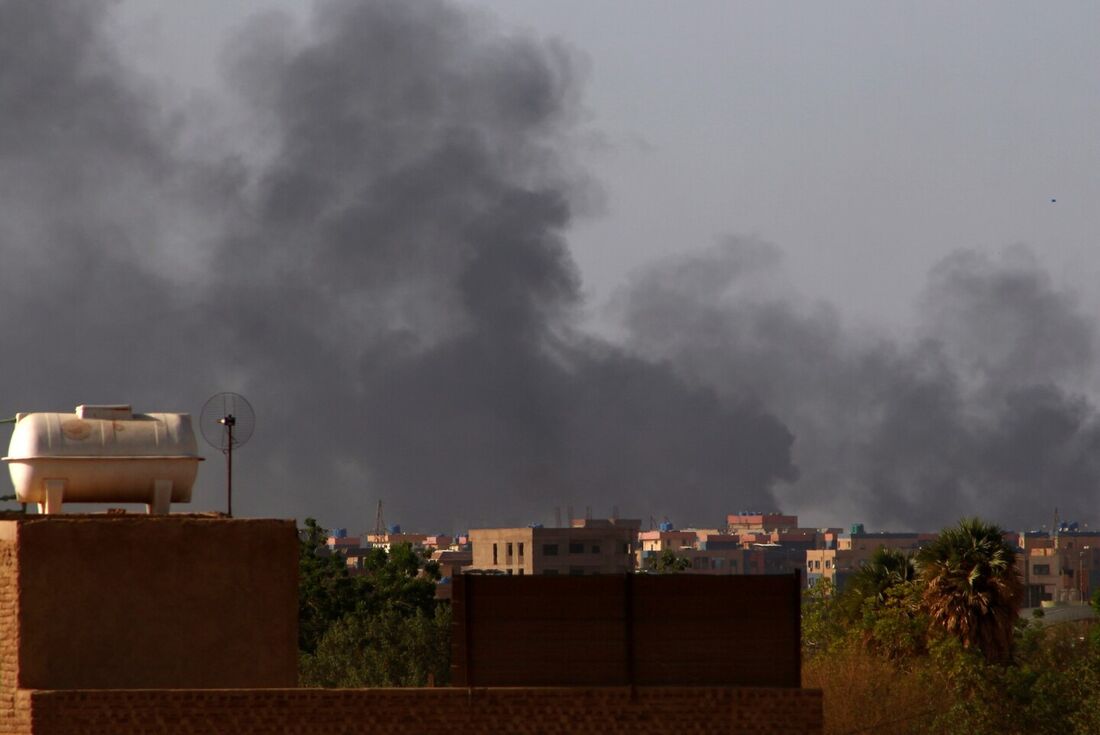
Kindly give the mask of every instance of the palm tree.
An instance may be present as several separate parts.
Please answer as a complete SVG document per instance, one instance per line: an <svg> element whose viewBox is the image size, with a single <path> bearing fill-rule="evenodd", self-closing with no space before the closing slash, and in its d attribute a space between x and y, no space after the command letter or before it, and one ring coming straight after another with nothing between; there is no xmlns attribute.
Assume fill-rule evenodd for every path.
<svg viewBox="0 0 1100 735"><path fill-rule="evenodd" d="M935 541L921 549L917 556L920 575L925 585L923 604L930 617L947 632L958 637L965 648L978 648L989 661L1003 661L1010 657L1014 626L1024 591L1015 564L1015 551L1003 538L1003 531L995 525L987 524L976 518L968 518L960 521L957 526L944 529Z"/></svg>
<svg viewBox="0 0 1100 735"><path fill-rule="evenodd" d="M899 550L880 547L872 555L846 583L840 597L838 608L839 614L850 622L857 622L864 616L868 603L876 608L881 606L886 602L888 591L900 584L912 581L917 577L912 556Z"/></svg>
<svg viewBox="0 0 1100 735"><path fill-rule="evenodd" d="M880 603L885 601L886 591L898 584L912 581L916 576L915 567L911 556L899 550L881 547L874 552L869 560L858 570L849 583L854 592L862 599L873 598Z"/></svg>

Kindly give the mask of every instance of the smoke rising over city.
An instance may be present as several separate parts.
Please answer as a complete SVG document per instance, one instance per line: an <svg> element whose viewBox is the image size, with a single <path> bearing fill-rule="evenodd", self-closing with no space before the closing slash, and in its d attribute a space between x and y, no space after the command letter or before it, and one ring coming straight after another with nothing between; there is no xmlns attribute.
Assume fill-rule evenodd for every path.
<svg viewBox="0 0 1100 735"><path fill-rule="evenodd" d="M697 253L656 262L625 284L611 305L624 335L614 340L583 328L581 276L569 248L570 223L598 189L580 164L573 141L586 90L573 51L559 44L501 32L489 19L443 2L336 2L319 4L307 27L275 13L256 17L233 39L222 64L233 101L173 99L113 51L105 31L112 4L0 0L0 315L6 358L0 366L4 411L67 410L78 403L132 402L136 410L198 411L208 394L241 391L258 410L257 434L240 456L235 506L245 514L284 515L366 526L380 497L390 519L430 530L551 520L555 505L671 518L683 524L715 525L727 511L777 508L834 523L849 519L893 527L929 527L975 512L1011 525L1033 523L1059 505L1067 514L1087 512L1100 480L1100 430L1088 392L1095 357L1094 322L1026 249L952 255L929 272L916 333L898 336L849 325L834 308L802 299L785 281L778 247L735 237ZM220 457L208 450L196 506L220 509Z"/></svg>
<svg viewBox="0 0 1100 735"><path fill-rule="evenodd" d="M1065 513L1086 512L1100 481L1100 426L1094 405L1085 396L1094 354L1094 327L1071 294L1057 289L1032 254L1016 247L995 258L961 251L940 262L929 274L915 333L899 339L846 326L831 307L793 298L783 282L781 252L756 241L730 240L698 255L655 264L621 292L615 304L626 325L629 347L651 359L669 361L693 385L705 385L725 396L751 395L782 419L796 437L792 458L802 474L798 482L777 491L785 507L822 509L892 527L929 528L967 514L985 514L1015 524L1048 522L1057 505Z"/></svg>

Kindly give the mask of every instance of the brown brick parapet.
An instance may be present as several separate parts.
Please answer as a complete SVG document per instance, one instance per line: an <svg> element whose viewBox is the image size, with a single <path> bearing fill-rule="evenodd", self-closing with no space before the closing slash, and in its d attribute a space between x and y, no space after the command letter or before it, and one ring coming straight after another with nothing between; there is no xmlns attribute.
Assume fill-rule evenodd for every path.
<svg viewBox="0 0 1100 735"><path fill-rule="evenodd" d="M182 735L277 733L296 735L336 735L458 731L467 735L507 733L541 735L690 732L699 734L810 735L823 732L822 699L820 690L769 688L674 687L608 688L374 689L344 690L298 689L206 690L19 690L15 700L30 711L14 719L12 724L29 723L28 730L9 730L44 735L79 733L86 735L150 735L173 732Z"/></svg>

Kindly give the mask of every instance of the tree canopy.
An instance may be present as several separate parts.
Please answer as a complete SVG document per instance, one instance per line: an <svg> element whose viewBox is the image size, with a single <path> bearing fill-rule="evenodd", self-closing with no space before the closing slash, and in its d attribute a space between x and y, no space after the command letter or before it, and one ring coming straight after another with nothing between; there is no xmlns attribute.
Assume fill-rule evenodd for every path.
<svg viewBox="0 0 1100 735"><path fill-rule="evenodd" d="M964 647L979 649L988 660L1006 660L1011 654L1014 627L1024 590L1016 567L1016 555L1013 547L1004 540L1004 531L996 525L986 523L976 518L968 518L960 521L956 526L944 529L935 540L920 550L917 557L924 588L923 598L925 609L935 623L959 639Z"/></svg>
<svg viewBox="0 0 1100 735"><path fill-rule="evenodd" d="M429 683L445 684L449 673L450 607L435 600L435 588L439 575L438 565L409 544L396 544L389 549L374 548L364 557L361 571L351 575L345 555L326 546L326 531L312 519L306 519L300 542L299 637L301 683L306 686L351 687L374 686L423 686Z"/></svg>
<svg viewBox="0 0 1100 735"><path fill-rule="evenodd" d="M957 733L975 735L1014 733L1085 735L1100 732L1100 638L1091 620L1052 624L1041 616L1019 617L1020 583L1016 571L1016 551L997 526L971 517L945 529L912 560L895 552L877 552L840 593L822 581L806 590L802 625L804 685L824 690L827 735L846 733Z"/></svg>
<svg viewBox="0 0 1100 735"><path fill-rule="evenodd" d="M664 574L679 573L691 568L691 562L688 558L678 555L671 549L665 549L659 554L646 557L645 563L645 567L647 571L659 574Z"/></svg>

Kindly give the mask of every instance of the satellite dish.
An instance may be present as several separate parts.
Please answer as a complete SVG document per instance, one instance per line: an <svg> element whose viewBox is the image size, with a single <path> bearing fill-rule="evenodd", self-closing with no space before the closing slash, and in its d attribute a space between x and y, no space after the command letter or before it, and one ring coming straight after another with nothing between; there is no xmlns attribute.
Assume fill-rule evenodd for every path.
<svg viewBox="0 0 1100 735"><path fill-rule="evenodd" d="M227 460L227 515L232 518L232 455L234 450L245 444L252 435L255 425L255 414L249 402L240 394L229 392L214 394L204 405L200 417L200 430L207 443L224 454Z"/></svg>

